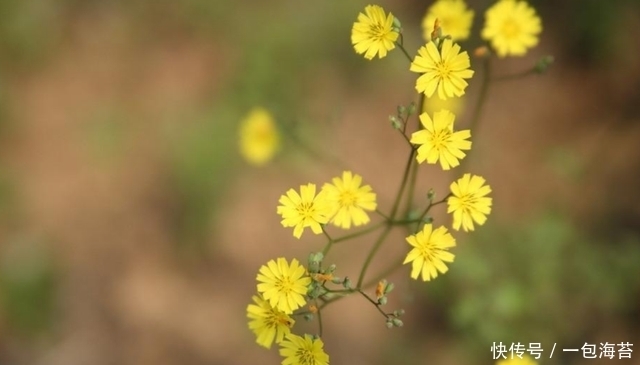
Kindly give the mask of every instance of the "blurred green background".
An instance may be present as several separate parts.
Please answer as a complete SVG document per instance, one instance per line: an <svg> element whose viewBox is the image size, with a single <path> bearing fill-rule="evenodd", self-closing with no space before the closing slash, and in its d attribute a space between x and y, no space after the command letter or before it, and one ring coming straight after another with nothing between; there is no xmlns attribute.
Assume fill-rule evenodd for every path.
<svg viewBox="0 0 640 365"><path fill-rule="evenodd" d="M277 351L259 348L246 324L245 310L254 290L257 267L275 256L302 257L323 246L323 238L305 234L300 242L281 226L275 208L278 197L288 189L310 181L322 183L347 168L361 174L378 194L380 209L388 211L405 159L406 145L390 127L387 116L415 99L414 78L399 50L382 60L367 61L354 53L349 41L351 25L367 2L232 1L210 0L158 1L0 0L0 364L186 364L280 363ZM469 170L486 178L493 189L494 209L486 225L469 234L457 233L456 260L447 274L428 284L410 282L406 266L389 278L397 284L388 305L406 310L405 327L388 331L376 310L356 297L335 304L325 315L326 348L333 364L493 364L490 349L492 342L541 342L546 354L556 342L556 354L540 364L580 364L586 362L578 353L559 353L560 348L579 348L585 343L640 343L640 57L640 4L634 0L532 1L545 25L540 44L524 58L495 60L495 73L506 75L530 68L540 57L550 54L557 60L547 74L493 84L475 140ZM238 123L254 105L271 110L284 136L282 151L268 166L254 168L238 155ZM422 45L420 21L430 3L405 0L379 2L401 20L410 53ZM366 239L331 252L344 275L356 275L369 244ZM422 168L417 192L424 195L432 186L441 197L457 174ZM488 1L468 1L475 11L474 38L462 44L469 52L480 43L477 37ZM458 124L465 126L479 89L477 78L472 80ZM388 244L389 255L401 255L406 249L401 231ZM385 257L379 256L374 267L386 267ZM640 363L635 353L627 363ZM448 219L442 210L434 219ZM597 359L589 363L618 361Z"/></svg>

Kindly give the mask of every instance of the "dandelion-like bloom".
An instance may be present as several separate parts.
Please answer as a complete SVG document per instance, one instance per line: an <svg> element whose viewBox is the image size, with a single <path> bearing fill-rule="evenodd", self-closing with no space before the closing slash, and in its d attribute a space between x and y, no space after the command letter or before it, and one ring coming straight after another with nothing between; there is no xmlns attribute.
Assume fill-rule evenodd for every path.
<svg viewBox="0 0 640 365"><path fill-rule="evenodd" d="M412 263L411 277L417 280L420 275L423 281L429 281L433 278L437 277L439 272L443 274L449 270L444 262L453 262L455 256L447 250L456 245L455 240L445 227L440 227L434 230L431 224L425 224L422 230L416 234L406 238L407 242L413 247L404 260L403 264Z"/></svg>
<svg viewBox="0 0 640 365"><path fill-rule="evenodd" d="M287 314L291 314L295 310L305 305L305 298L307 291L307 287L311 282L311 278L307 276L305 268L294 258L289 265L285 258L278 258L277 261L271 260L265 265L261 267L257 276L257 291L261 294L264 299L268 301L270 306Z"/></svg>
<svg viewBox="0 0 640 365"><path fill-rule="evenodd" d="M491 187L485 184L485 179L476 175L464 174L463 177L454 182L450 186L452 196L447 199L448 208L447 213L453 213L453 223L452 227L456 230L460 230L461 226L466 231L474 231L474 221L479 225L483 225L486 221L486 215L491 214L492 198L486 196L491 192Z"/></svg>
<svg viewBox="0 0 640 365"><path fill-rule="evenodd" d="M279 344L289 332L295 322L290 316L279 310L271 306L268 301L259 296L255 295L252 298L255 304L249 304L247 307L247 317L250 319L249 324L249 328L256 334L257 338L256 342L261 346L269 349L274 341Z"/></svg>
<svg viewBox="0 0 640 365"><path fill-rule="evenodd" d="M432 41L431 37L436 19L438 19L443 35L449 35L453 41L464 40L468 38L474 15L474 11L467 8L467 4L462 0L438 0L429 7L425 16L422 21L423 35L426 42Z"/></svg>
<svg viewBox="0 0 640 365"><path fill-rule="evenodd" d="M243 157L250 163L257 165L263 165L271 160L280 147L280 136L274 121L270 113L266 110L262 108L255 108L241 121L240 130L240 151Z"/></svg>
<svg viewBox="0 0 640 365"><path fill-rule="evenodd" d="M338 177L332 178L332 184L327 183L323 186L323 190L326 194L327 201L334 206L334 210L331 221L335 225L348 230L352 224L356 226L367 224L370 220L366 211L373 211L377 208L376 195L368 184L361 187L362 181L362 177L349 171L343 171L342 178Z"/></svg>
<svg viewBox="0 0 640 365"><path fill-rule="evenodd" d="M289 334L280 345L280 355L284 357L282 365L329 365L329 357L325 352L323 348L324 345L322 340L305 334L303 337L292 334Z"/></svg>
<svg viewBox="0 0 640 365"><path fill-rule="evenodd" d="M460 46L454 43L449 39L445 39L442 43L441 50L438 50L434 42L430 42L418 50L418 54L411 64L410 71L423 74L417 79L416 86L416 91L424 93L427 97L431 97L437 89L438 95L442 100L448 97L463 96L468 83L464 80L472 77L475 72L469 69L470 65L469 57L466 51L460 53Z"/></svg>
<svg viewBox="0 0 640 365"><path fill-rule="evenodd" d="M369 5L365 7L365 13L359 13L357 20L352 27L351 41L357 54L364 54L365 58L370 60L374 58L376 54L381 58L385 57L389 51L395 48L395 42L399 35L398 31L394 29L393 25L394 17L391 13L386 14L382 7L375 5Z"/></svg>
<svg viewBox="0 0 640 365"><path fill-rule="evenodd" d="M323 192L321 190L316 196L316 185L310 184L300 186L300 194L293 189L288 190L286 194L281 196L279 200L280 205L277 208L277 213L283 217L281 224L285 227L294 227L293 235L297 238L300 238L305 228L310 227L313 233L318 234L322 233L322 229L321 224L325 224L329 221L332 207L327 201Z"/></svg>
<svg viewBox="0 0 640 365"><path fill-rule="evenodd" d="M538 363L530 356L525 354L520 358L516 356L512 358L498 360L495 365L537 365Z"/></svg>
<svg viewBox="0 0 640 365"><path fill-rule="evenodd" d="M469 150L471 147L471 142L467 140L471 137L470 130L453 131L455 115L446 109L435 113L432 120L427 113L423 113L419 116L421 124L425 128L412 134L410 142L414 144L419 145L416 158L419 163L426 161L431 164L435 164L439 161L443 170L448 170L459 165L459 159L465 158L466 154L461 150Z"/></svg>
<svg viewBox="0 0 640 365"><path fill-rule="evenodd" d="M534 9L524 1L512 0L500 0L486 11L485 16L485 24L481 34L482 38L490 41L492 46L496 51L499 57L512 56L521 56L525 54L528 49L534 47L538 42L538 36L542 29L541 21Z"/></svg>

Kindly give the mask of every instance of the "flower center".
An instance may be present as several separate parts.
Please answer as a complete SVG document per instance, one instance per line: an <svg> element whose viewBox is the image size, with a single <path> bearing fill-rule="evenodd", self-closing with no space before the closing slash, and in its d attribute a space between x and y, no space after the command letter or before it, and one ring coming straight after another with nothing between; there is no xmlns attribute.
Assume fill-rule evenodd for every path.
<svg viewBox="0 0 640 365"><path fill-rule="evenodd" d="M299 215L306 219L312 218L314 213L314 207L312 202L303 202L299 204L298 204L296 208L297 211Z"/></svg>
<svg viewBox="0 0 640 365"><path fill-rule="evenodd" d="M342 207L349 206L355 206L356 200L356 195L351 191L345 191L340 194L339 203Z"/></svg>
<svg viewBox="0 0 640 365"><path fill-rule="evenodd" d="M510 18L505 21L502 28L502 32L505 37L510 39L515 38L516 38L520 31L520 28L518 24L514 19Z"/></svg>
<svg viewBox="0 0 640 365"><path fill-rule="evenodd" d="M312 352L308 349L303 348L299 349L298 349L296 354L298 358L299 364L304 365L315 365L315 359Z"/></svg>
<svg viewBox="0 0 640 365"><path fill-rule="evenodd" d="M293 291L293 283L288 277L284 277L279 280L276 285L279 290L280 291L286 294L287 294Z"/></svg>
<svg viewBox="0 0 640 365"><path fill-rule="evenodd" d="M377 24L372 24L368 32L369 36L377 41L380 41L384 39L389 32L386 30L383 24L375 23Z"/></svg>
<svg viewBox="0 0 640 365"><path fill-rule="evenodd" d="M437 72L441 79L448 79L451 72L451 70L448 64L443 61L439 61L441 62L437 63L436 68Z"/></svg>
<svg viewBox="0 0 640 365"><path fill-rule="evenodd" d="M469 213L473 210L475 210L474 206L477 204L478 198L474 194L470 194L466 193L459 197L460 201L460 206L463 211L467 213Z"/></svg>
<svg viewBox="0 0 640 365"><path fill-rule="evenodd" d="M443 130L436 131L431 135L431 139L430 141L433 146L439 151L445 149L446 149L448 140L449 140L451 133L451 131L445 129Z"/></svg>

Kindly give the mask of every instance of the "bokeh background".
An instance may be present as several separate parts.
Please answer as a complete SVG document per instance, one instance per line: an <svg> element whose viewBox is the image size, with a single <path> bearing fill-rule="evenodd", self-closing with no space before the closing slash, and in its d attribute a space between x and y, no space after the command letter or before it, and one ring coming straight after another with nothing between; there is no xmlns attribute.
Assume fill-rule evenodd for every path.
<svg viewBox="0 0 640 365"><path fill-rule="evenodd" d="M298 241L280 225L274 206L282 192L307 182L323 183L347 168L361 174L377 193L381 210L388 211L403 168L407 145L391 128L387 116L416 98L406 59L396 50L383 60L367 61L354 53L349 40L351 26L366 1L252 1L184 0L81 1L0 0L0 365L214 364L281 363L277 351L258 348L246 322L246 307L255 289L255 274L260 265L277 256L304 258L325 243L323 237L306 234ZM388 330L377 310L360 298L348 298L326 309L324 333L332 364L492 364L491 343L541 342L546 355L557 342L555 355L540 364L579 364L587 362L579 353L561 353L560 348L580 348L585 342L634 343L631 363L640 364L640 10L637 0L532 1L544 21L541 43L525 57L494 62L495 73L505 75L528 69L542 56L553 55L556 62L546 74L492 84L467 169L486 178L493 188L494 209L486 225L471 234L457 233L456 260L447 274L428 284L410 281L407 266L388 277L398 285L390 297L389 309L405 308L405 327ZM243 160L238 151L238 123L254 105L271 110L284 136L279 156L266 166L256 168ZM413 53L421 44L420 21L430 1L380 1L402 21L407 47ZM372 239L368 236L336 247L330 257L341 275L356 276ZM445 172L422 166L417 191L423 198L431 187L442 197L459 172ZM406 252L403 231L397 231L373 264L374 272ZM469 51L480 44L477 37L488 1L469 1L475 11L474 38L462 45ZM457 122L466 126L480 86L473 78ZM606 364L621 360L597 359L588 363ZM443 208L433 218L447 222ZM314 331L314 323L299 328Z"/></svg>

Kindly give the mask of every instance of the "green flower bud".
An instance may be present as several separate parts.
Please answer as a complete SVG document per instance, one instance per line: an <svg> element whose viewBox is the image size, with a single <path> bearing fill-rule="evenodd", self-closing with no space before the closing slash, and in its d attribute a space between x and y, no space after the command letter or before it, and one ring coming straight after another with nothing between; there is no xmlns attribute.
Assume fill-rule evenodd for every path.
<svg viewBox="0 0 640 365"><path fill-rule="evenodd" d="M386 305L387 303L387 297L384 296L378 299L378 304L382 306L382 305Z"/></svg>
<svg viewBox="0 0 640 365"><path fill-rule="evenodd" d="M549 55L543 57L539 60L538 61L534 67L534 69L536 73L541 74L547 71L547 70L551 65L554 61L554 57Z"/></svg>
<svg viewBox="0 0 640 365"><path fill-rule="evenodd" d="M304 320L309 321L313 320L314 317L313 314L309 313L303 316Z"/></svg>
<svg viewBox="0 0 640 365"><path fill-rule="evenodd" d="M398 310L395 310L393 313L393 314L395 317L399 317L405 314L405 311L402 309Z"/></svg>
<svg viewBox="0 0 640 365"><path fill-rule="evenodd" d="M393 318L391 321L393 325L393 326L397 327L401 327L403 326L403 322L401 320L397 318Z"/></svg>
<svg viewBox="0 0 640 365"><path fill-rule="evenodd" d="M336 266L335 264L331 264L327 269L327 273L332 273L336 270Z"/></svg>
<svg viewBox="0 0 640 365"><path fill-rule="evenodd" d="M432 188L428 190L427 197L429 201L433 201L433 200L435 197L435 192Z"/></svg>
<svg viewBox="0 0 640 365"><path fill-rule="evenodd" d="M402 116L404 115L406 111L406 107L402 105L398 105L400 106L397 106L397 112L398 116Z"/></svg>
<svg viewBox="0 0 640 365"><path fill-rule="evenodd" d="M334 284L341 284L343 283L343 279L339 277L333 277L331 281Z"/></svg>
<svg viewBox="0 0 640 365"><path fill-rule="evenodd" d="M347 277L345 277L343 282L342 284L344 288L349 289L351 288L351 284L352 284L349 278Z"/></svg>
<svg viewBox="0 0 640 365"><path fill-rule="evenodd" d="M389 318L386 322L386 324L387 328L391 329L394 326L391 320Z"/></svg>
<svg viewBox="0 0 640 365"><path fill-rule="evenodd" d="M385 295L391 292L394 288L394 284L392 283L388 283L385 288L384 291L384 293Z"/></svg>
<svg viewBox="0 0 640 365"><path fill-rule="evenodd" d="M409 106L408 105L407 114L409 115L413 115L416 111L416 106L415 102L411 102Z"/></svg>
<svg viewBox="0 0 640 365"><path fill-rule="evenodd" d="M397 29L395 30L401 31L402 27L400 20L398 18L394 17L393 22L393 28Z"/></svg>

